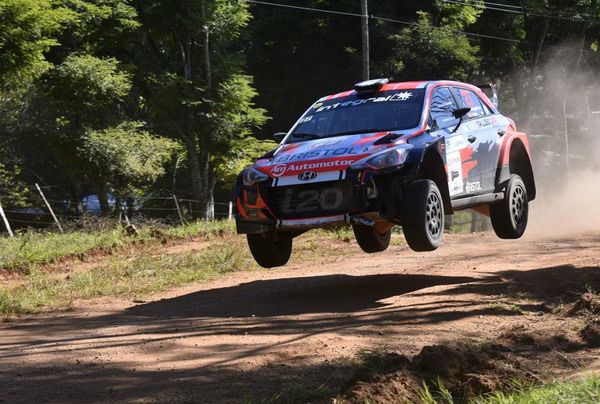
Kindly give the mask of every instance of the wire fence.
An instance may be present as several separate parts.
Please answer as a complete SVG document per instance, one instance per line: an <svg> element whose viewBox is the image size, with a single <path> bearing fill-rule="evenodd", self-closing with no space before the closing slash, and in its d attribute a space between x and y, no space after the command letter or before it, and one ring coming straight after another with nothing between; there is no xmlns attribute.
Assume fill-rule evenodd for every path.
<svg viewBox="0 0 600 404"><path fill-rule="evenodd" d="M24 229L33 229L56 230L63 232L65 228L91 228L106 227L107 216L111 217L113 224L115 220L126 223L157 222L165 224L184 224L197 218L220 219L232 219L234 206L231 201L205 201L181 197L174 194L167 196L138 196L116 198L112 193L107 195L106 205L103 210L97 195L89 195L79 198L71 198L57 199L57 192L48 190L59 186L40 187L36 183L34 187L29 187L27 197L15 197L0 195L0 232L12 236L14 231ZM53 194L55 198L47 197L46 193Z"/></svg>

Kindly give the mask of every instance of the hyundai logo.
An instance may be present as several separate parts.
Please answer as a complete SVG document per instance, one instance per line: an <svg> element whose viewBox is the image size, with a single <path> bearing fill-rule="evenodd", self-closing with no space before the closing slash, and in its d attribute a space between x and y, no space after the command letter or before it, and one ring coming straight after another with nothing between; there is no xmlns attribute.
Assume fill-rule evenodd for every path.
<svg viewBox="0 0 600 404"><path fill-rule="evenodd" d="M310 171L306 171L298 175L298 179L302 181L310 181L316 178L318 174L316 172Z"/></svg>

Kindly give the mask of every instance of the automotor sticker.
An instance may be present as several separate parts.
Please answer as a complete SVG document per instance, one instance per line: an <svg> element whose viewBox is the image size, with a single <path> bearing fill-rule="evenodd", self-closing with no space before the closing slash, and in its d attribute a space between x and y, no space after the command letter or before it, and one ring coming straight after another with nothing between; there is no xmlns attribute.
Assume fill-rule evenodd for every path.
<svg viewBox="0 0 600 404"><path fill-rule="evenodd" d="M287 169L286 165L276 165L272 167L270 172L272 176L277 177L279 177L285 174Z"/></svg>
<svg viewBox="0 0 600 404"><path fill-rule="evenodd" d="M344 170L356 161L366 156L366 154L361 154L363 155L350 156L339 158L316 160L305 162L282 164L276 164L271 166L257 167L262 171L273 177L289 176L301 174L306 171L320 172L329 171L335 171Z"/></svg>

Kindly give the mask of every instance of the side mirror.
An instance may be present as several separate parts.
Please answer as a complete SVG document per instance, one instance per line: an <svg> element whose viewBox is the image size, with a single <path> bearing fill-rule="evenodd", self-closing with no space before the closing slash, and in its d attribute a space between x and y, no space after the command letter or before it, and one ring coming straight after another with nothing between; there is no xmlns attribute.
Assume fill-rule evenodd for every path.
<svg viewBox="0 0 600 404"><path fill-rule="evenodd" d="M457 119L459 119L459 121L457 125L452 132L453 133L457 132L457 131L461 125L464 117L467 113L471 111L471 108L467 107L463 108L459 108L455 110L452 111L453 116Z"/></svg>
<svg viewBox="0 0 600 404"><path fill-rule="evenodd" d="M281 142L285 137L288 134L285 132L278 132L273 135L273 136L276 140Z"/></svg>
<svg viewBox="0 0 600 404"><path fill-rule="evenodd" d="M471 111L471 108L467 107L463 108L459 108L452 111L453 116L457 119L464 117L465 115Z"/></svg>

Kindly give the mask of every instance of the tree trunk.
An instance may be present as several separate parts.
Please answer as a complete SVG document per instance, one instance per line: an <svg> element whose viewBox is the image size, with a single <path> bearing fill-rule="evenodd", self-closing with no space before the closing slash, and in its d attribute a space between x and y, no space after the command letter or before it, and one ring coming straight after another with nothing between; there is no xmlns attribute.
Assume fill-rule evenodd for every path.
<svg viewBox="0 0 600 404"><path fill-rule="evenodd" d="M523 83L521 74L515 68L510 74L510 80L513 88L513 92L515 99L516 106L518 111L523 111L525 107L526 100L523 94ZM522 112L519 112L518 118L518 125L522 125L526 130L527 128L526 123L524 122L527 118L523 116Z"/></svg>
<svg viewBox="0 0 600 404"><path fill-rule="evenodd" d="M369 32L369 26L368 5L367 0L361 0L361 7L362 21L361 25L362 47L362 80L370 80L370 55Z"/></svg>
<svg viewBox="0 0 600 404"><path fill-rule="evenodd" d="M198 205L199 212L202 218L209 220L214 218L213 214L214 210L213 188L210 179L214 174L211 173L212 169L210 162L211 155L208 151L208 147L204 146L200 149L199 158L200 179L202 187L202 196Z"/></svg>
<svg viewBox="0 0 600 404"><path fill-rule="evenodd" d="M570 152L569 133L567 113L567 103L573 87L577 84L578 76L581 64L586 38L586 33L587 27L584 25L581 35L577 55L573 72L563 95L562 108L564 123L565 160L565 173L568 181L570 177L570 158L569 156Z"/></svg>
<svg viewBox="0 0 600 404"><path fill-rule="evenodd" d="M532 100L534 100L536 96L536 85L535 87L536 79L538 74L539 62L549 27L550 17L545 17L543 22L542 31L539 37L532 63L530 74L525 93L525 101L523 104L523 117L522 121L525 128L529 127L530 123Z"/></svg>
<svg viewBox="0 0 600 404"><path fill-rule="evenodd" d="M214 218L214 182L212 179L214 176L214 170L211 161L212 140L213 136L211 129L207 128L203 128L202 139L200 146L199 160L200 174L202 189L202 196L199 206L201 217L208 220ZM203 42L203 59L205 78L204 76L207 93L209 98L213 96L212 68L210 52L210 32L207 22L206 5L205 0L200 1L201 15L204 23L203 26L204 35Z"/></svg>
<svg viewBox="0 0 600 404"><path fill-rule="evenodd" d="M98 193L98 200L100 205L101 213L102 216L108 216L111 212L109 203L108 198L108 188L105 184L101 184L98 188L99 192Z"/></svg>
<svg viewBox="0 0 600 404"><path fill-rule="evenodd" d="M201 13L204 24L203 28L204 32L204 44L203 48L204 54L204 65L206 85L209 95L211 95L212 85L212 70L210 54L210 34L207 22L206 10L205 1L203 0L201 2Z"/></svg>
<svg viewBox="0 0 600 404"><path fill-rule="evenodd" d="M472 211L471 212L471 233L474 233L478 231L479 225L479 218L476 212Z"/></svg>
<svg viewBox="0 0 600 404"><path fill-rule="evenodd" d="M203 199L204 197L201 177L202 175L196 140L194 136L184 136L186 148L188 156L188 166L192 191L192 199L199 201ZM192 204L192 217L196 218L199 217L203 217L197 203Z"/></svg>
<svg viewBox="0 0 600 404"><path fill-rule="evenodd" d="M192 212L193 218L213 219L214 203L213 197L214 183L210 179L214 175L211 160L212 134L209 129L204 127L200 128L196 124L192 109L187 110L180 135L184 139L188 155L188 165L194 202ZM182 64L182 72L186 82L186 87L184 91L185 97L192 99L196 98L194 88L198 84L194 77L200 74L195 72L199 69L193 69L192 60L193 47L192 32L186 32L180 35L174 32L174 36L179 48ZM210 37L207 23L205 1L201 0L200 5L204 24L203 28L204 33L203 44L203 57L204 79L208 97L212 97L212 72L210 56Z"/></svg>

